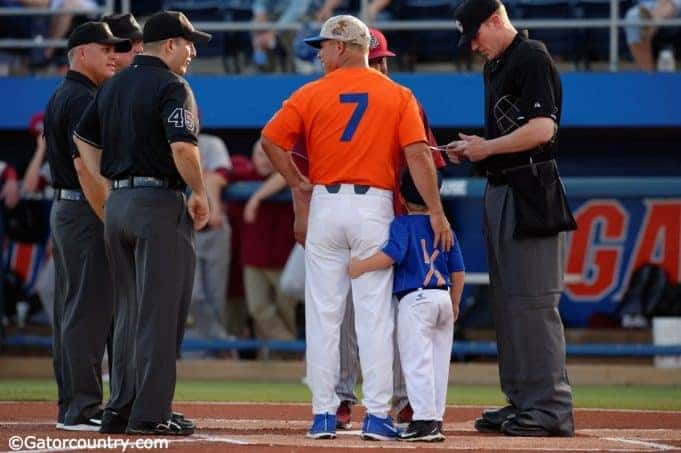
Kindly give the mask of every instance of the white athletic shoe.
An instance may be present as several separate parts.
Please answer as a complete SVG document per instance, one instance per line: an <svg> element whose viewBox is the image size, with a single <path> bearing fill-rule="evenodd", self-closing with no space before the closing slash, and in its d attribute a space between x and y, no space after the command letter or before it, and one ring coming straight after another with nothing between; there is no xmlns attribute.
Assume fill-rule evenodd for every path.
<svg viewBox="0 0 681 453"><path fill-rule="evenodd" d="M65 424L62 425L61 429L68 431L99 431L101 426L102 416L101 410L99 413L89 419L83 420L76 424L69 425Z"/></svg>

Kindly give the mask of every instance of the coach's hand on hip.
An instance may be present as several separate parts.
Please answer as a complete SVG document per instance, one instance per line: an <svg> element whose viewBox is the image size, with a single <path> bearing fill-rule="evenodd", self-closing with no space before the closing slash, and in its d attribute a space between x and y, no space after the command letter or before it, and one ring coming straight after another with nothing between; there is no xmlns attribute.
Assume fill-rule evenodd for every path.
<svg viewBox="0 0 681 453"><path fill-rule="evenodd" d="M210 217L210 209L206 193L198 194L194 191L190 196L188 202L188 210L193 222L194 230L202 230L207 224Z"/></svg>

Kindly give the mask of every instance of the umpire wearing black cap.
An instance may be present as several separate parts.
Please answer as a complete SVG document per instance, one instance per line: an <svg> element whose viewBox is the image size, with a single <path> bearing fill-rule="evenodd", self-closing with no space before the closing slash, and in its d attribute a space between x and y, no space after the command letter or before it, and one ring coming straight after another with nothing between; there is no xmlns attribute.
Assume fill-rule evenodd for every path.
<svg viewBox="0 0 681 453"><path fill-rule="evenodd" d="M102 17L101 21L108 24L114 36L130 40L131 44L130 51L120 54L117 63L116 72L119 72L131 65L134 57L143 52L143 33L142 29L132 14L128 13L126 14L115 14Z"/></svg>
<svg viewBox="0 0 681 453"><path fill-rule="evenodd" d="M494 431L517 436L570 436L574 433L571 390L565 367L565 342L562 322L557 308L563 287L564 231L575 227L565 201L554 158L562 98L561 84L558 72L544 45L517 32L509 20L504 5L497 0L465 0L454 13L461 36L460 43L484 55L487 60L484 69L485 99L485 138L460 134L461 140L450 144L449 157L455 164L464 159L480 163L489 178L484 200L484 222L490 279L491 300L496 329L501 387L510 404L500 410L485 410L474 426L480 431ZM549 221L554 213L565 214L558 222Z"/></svg>
<svg viewBox="0 0 681 453"><path fill-rule="evenodd" d="M130 41L115 38L106 24L101 22L87 22L74 29L68 40L69 71L50 99L46 109L44 124L47 149L47 156L56 192L50 220L53 237L53 249L56 275L53 340L53 360L59 395L57 428L69 430L98 430L101 417L100 405L102 401L101 363L113 309L112 286L106 258L102 223L86 201L80 181L93 177L87 172L71 136L83 112L94 97L98 87L114 74L118 53L130 50Z"/></svg>
<svg viewBox="0 0 681 453"><path fill-rule="evenodd" d="M104 413L100 432L148 435L188 435L194 433L191 423L172 414L171 405L176 383L176 357L181 340L192 291L195 258L193 228L200 229L206 225L210 213L200 165L197 137L199 132L197 109L192 91L183 76L196 52L194 43L209 41L210 35L196 30L182 13L163 11L152 16L143 27L144 53L135 57L131 66L117 74L100 91L83 116L75 135L78 147L92 171L112 182L105 206L105 234L114 281L114 293L116 301L112 395ZM94 207L103 206L107 186L100 184L97 192L105 195L90 200ZM184 193L187 184L192 191L188 201Z"/></svg>

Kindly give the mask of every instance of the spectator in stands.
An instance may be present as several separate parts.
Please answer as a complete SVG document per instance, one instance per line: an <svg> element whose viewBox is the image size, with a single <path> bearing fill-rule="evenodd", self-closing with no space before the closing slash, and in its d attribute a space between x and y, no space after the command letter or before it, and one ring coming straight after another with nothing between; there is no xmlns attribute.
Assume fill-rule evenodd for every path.
<svg viewBox="0 0 681 453"><path fill-rule="evenodd" d="M35 150L31 160L24 175L22 188L24 192L31 194L35 194L41 191L47 184L49 177L49 167L45 160L46 145L44 135L44 112L39 112L32 117L29 126L29 133L34 136L36 141Z"/></svg>
<svg viewBox="0 0 681 453"><path fill-rule="evenodd" d="M0 198L4 204L0 208L0 258L3 256L4 247L5 225L5 208L11 209L15 207L19 201L20 196L16 172L7 162L0 160ZM5 315L4 286L4 260L0 259L0 334L0 338L4 337L4 324L3 319Z"/></svg>
<svg viewBox="0 0 681 453"><path fill-rule="evenodd" d="M654 26L632 26L625 27L627 42L633 58L638 67L647 71L653 71L655 68L655 56L653 53L653 39L660 29ZM638 4L629 9L626 14L626 20L660 20L681 17L681 0L641 0Z"/></svg>
<svg viewBox="0 0 681 453"><path fill-rule="evenodd" d="M48 34L51 39L61 39L65 37L72 28L75 14L57 14L52 17L49 28ZM77 10L90 11L94 12L99 6L95 0L49 0L49 8L55 10ZM45 51L45 57L49 59L54 56L56 48L47 48Z"/></svg>
<svg viewBox="0 0 681 453"><path fill-rule="evenodd" d="M116 37L130 40L132 44L131 50L124 53L119 53L119 57L117 63L116 72L120 72L121 70L126 68L131 64L134 57L143 52L143 36L141 28L132 14L117 14L103 17L102 21L108 24L112 32Z"/></svg>
<svg viewBox="0 0 681 453"><path fill-rule="evenodd" d="M293 230L293 213L291 205L287 203L267 203L266 198L286 187L286 182L280 174L275 172L258 139L253 148L252 164L247 174L243 175L243 179L264 180L263 184L249 199L244 210L244 224L241 230L241 258L244 268L243 277L247 304L249 312L254 321L256 335L263 340L293 340L296 336L294 302L281 292L280 279L283 268L294 243Z"/></svg>
<svg viewBox="0 0 681 453"><path fill-rule="evenodd" d="M17 178L17 174L14 168L5 161L0 160L0 198L3 202L5 208L10 209L14 208L18 204L20 197L20 193Z"/></svg>
<svg viewBox="0 0 681 453"><path fill-rule="evenodd" d="M7 16L0 16L0 39L29 39L38 34L34 29L37 24L45 23L45 19L37 16L17 16L9 15ZM24 49L0 49L0 76L7 76L14 72L24 72L24 68L26 61L25 57L29 52ZM38 7L45 8L49 6L49 0L0 0L0 8L23 8ZM37 50L42 54L42 49Z"/></svg>
<svg viewBox="0 0 681 453"><path fill-rule="evenodd" d="M368 4L367 11L367 18L368 22L373 22L379 20L387 20L392 19L392 16L388 10L388 7L393 3L392 0L373 0Z"/></svg>
<svg viewBox="0 0 681 453"><path fill-rule="evenodd" d="M227 148L220 137L201 133L198 139L198 145L201 157L201 164L204 174L209 201L212 208L207 226L196 234L196 252L197 258L194 285L190 312L194 321L193 333L202 338L211 339L227 339L225 312L226 304L227 282L229 273L231 229L225 215L221 198L222 189L227 185L228 173L232 166Z"/></svg>
<svg viewBox="0 0 681 453"><path fill-rule="evenodd" d="M31 135L35 137L36 141L35 151L24 175L22 186L22 192L29 196L40 195L49 184L51 180L49 166L45 160L46 145L44 135L44 112L39 112L31 118L28 130ZM42 265L39 271L34 288L39 297L50 324L53 325L55 284L54 262L51 252L51 241L46 246L47 252Z"/></svg>
<svg viewBox="0 0 681 453"><path fill-rule="evenodd" d="M282 31L268 30L255 32L253 36L253 54L254 64L258 70L265 72L272 72L276 70L278 59L280 68L285 72L291 71L292 41L296 31ZM308 11L310 0L255 0L253 6L253 21L258 22L275 22L282 24L300 21Z"/></svg>
<svg viewBox="0 0 681 453"><path fill-rule="evenodd" d="M312 8L316 11L313 16L317 22L323 23L331 16L342 14L352 14L356 15L358 12L359 6L357 1L349 0L315 0L312 5Z"/></svg>

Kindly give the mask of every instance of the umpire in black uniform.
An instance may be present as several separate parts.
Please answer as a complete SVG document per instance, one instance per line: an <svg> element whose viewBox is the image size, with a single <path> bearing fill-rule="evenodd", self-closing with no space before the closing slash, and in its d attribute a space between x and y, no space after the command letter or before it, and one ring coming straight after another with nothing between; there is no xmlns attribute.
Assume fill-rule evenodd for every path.
<svg viewBox="0 0 681 453"><path fill-rule="evenodd" d="M194 433L192 424L172 415L171 408L176 379L176 355L182 338L193 285L195 256L193 228L199 229L207 225L209 210L197 145L199 129L197 111L193 93L183 77L196 51L193 43L209 41L210 35L196 30L182 13L165 11L153 15L146 23L143 31L144 53L135 57L132 65L119 73L104 86L84 114L75 134L77 145L89 168L110 181L110 193L105 205L105 237L112 269L116 302L112 396L104 412L101 432L137 434L188 435ZM102 206L104 197L93 197L90 201L94 207ZM92 193L105 193L107 187L101 185ZM192 192L187 201L184 191L188 184Z"/></svg>
<svg viewBox="0 0 681 453"><path fill-rule="evenodd" d="M68 57L70 70L49 101L45 116L45 133L47 148L47 156L55 190L55 199L51 214L56 283L55 290L53 339L53 357L55 376L58 384L59 408L57 427L69 430L98 430L101 417L100 405L102 401L101 364L113 310L112 286L107 263L103 235L103 224L85 200L81 187L81 181L92 177L86 170L72 139L73 132L83 112L94 97L98 87L113 75L117 58L116 53L130 50L130 41L115 38L107 25L101 22L88 22L76 28L68 39Z"/></svg>
<svg viewBox="0 0 681 453"><path fill-rule="evenodd" d="M460 134L461 141L450 143L449 158L456 163L463 159L480 162L489 177L484 200L484 228L486 237L492 307L496 329L501 387L510 404L499 410L486 410L474 426L480 431L497 431L516 436L570 436L574 433L571 390L565 367L565 342L562 322L557 309L563 286L564 231L576 227L567 206L554 158L562 97L559 74L544 45L517 32L510 22L504 6L497 0L466 0L456 9L455 18L462 34L460 45L469 45L488 59L484 69L485 97L485 138Z"/></svg>

